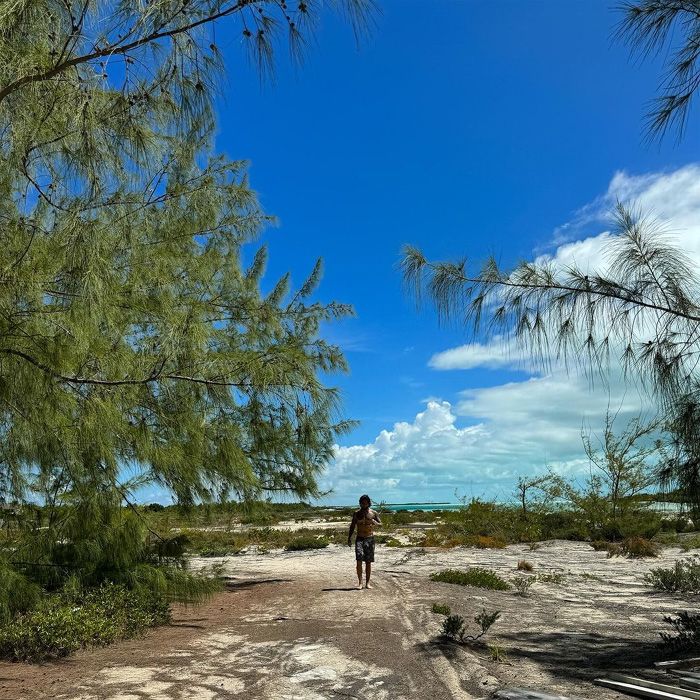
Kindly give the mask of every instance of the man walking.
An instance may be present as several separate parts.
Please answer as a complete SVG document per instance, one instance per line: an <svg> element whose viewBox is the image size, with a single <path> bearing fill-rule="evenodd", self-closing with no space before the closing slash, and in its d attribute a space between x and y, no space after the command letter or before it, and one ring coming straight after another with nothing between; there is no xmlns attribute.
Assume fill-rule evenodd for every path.
<svg viewBox="0 0 700 700"><path fill-rule="evenodd" d="M358 589L363 589L362 572L362 563L365 562L365 588L371 589L370 579L372 562L374 561L374 529L375 525L381 525L381 521L377 513L371 509L371 501L368 495L362 495L359 500L360 509L354 513L348 536L348 546L351 546L353 532L357 527L357 534L355 543L356 566L358 581Z"/></svg>

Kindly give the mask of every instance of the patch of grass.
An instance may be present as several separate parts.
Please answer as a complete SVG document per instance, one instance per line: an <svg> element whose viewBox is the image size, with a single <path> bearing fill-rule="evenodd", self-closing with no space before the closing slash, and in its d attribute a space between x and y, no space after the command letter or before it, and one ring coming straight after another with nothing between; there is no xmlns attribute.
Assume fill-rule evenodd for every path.
<svg viewBox="0 0 700 700"><path fill-rule="evenodd" d="M605 579L597 575L591 574L587 572L584 572L580 574L581 578L588 580L593 580L601 582L605 582Z"/></svg>
<svg viewBox="0 0 700 700"><path fill-rule="evenodd" d="M131 638L140 634L150 627L166 623L170 618L169 606L166 600L150 592L130 590L122 586L109 584L90 590L73 599L56 594L50 596L35 610L20 616L0 629L0 657L16 661L37 661L66 656L78 649L93 646L104 646L118 640Z"/></svg>
<svg viewBox="0 0 700 700"><path fill-rule="evenodd" d="M670 568L660 568L652 569L645 577L645 581L655 589L667 592L700 593L700 559L696 557L678 561Z"/></svg>
<svg viewBox="0 0 700 700"><path fill-rule="evenodd" d="M519 560L516 567L518 571L523 571L532 572L534 568L530 562L526 560Z"/></svg>
<svg viewBox="0 0 700 700"><path fill-rule="evenodd" d="M505 648L497 644L488 644L487 648L490 658L494 662L503 663L507 661L507 656Z"/></svg>
<svg viewBox="0 0 700 700"><path fill-rule="evenodd" d="M287 551L298 551L322 549L327 547L329 543L327 540L320 538L305 536L307 537L298 537L287 543L284 548Z"/></svg>
<svg viewBox="0 0 700 700"><path fill-rule="evenodd" d="M545 583L549 583L557 585L563 584L565 580L564 574L557 572L545 572L543 573L539 573L534 577L538 582Z"/></svg>
<svg viewBox="0 0 700 700"><path fill-rule="evenodd" d="M449 569L434 573L429 576L432 581L449 583L458 585L475 587L493 590L509 590L511 587L509 583L497 575L494 571L479 567L474 567L464 571Z"/></svg>
<svg viewBox="0 0 700 700"><path fill-rule="evenodd" d="M604 540L595 540L590 542L590 546L596 551L607 551L611 543Z"/></svg>
<svg viewBox="0 0 700 700"><path fill-rule="evenodd" d="M533 542L529 543L529 550L531 551L535 551L539 550L542 546L540 542Z"/></svg>
<svg viewBox="0 0 700 700"><path fill-rule="evenodd" d="M433 613L446 616L451 616L451 609L449 605L441 603L434 603L431 609Z"/></svg>

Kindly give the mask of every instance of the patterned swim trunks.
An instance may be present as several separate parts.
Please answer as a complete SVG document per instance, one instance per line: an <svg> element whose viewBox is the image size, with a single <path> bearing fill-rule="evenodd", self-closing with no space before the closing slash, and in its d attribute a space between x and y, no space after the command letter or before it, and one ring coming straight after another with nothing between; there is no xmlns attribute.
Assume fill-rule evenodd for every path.
<svg viewBox="0 0 700 700"><path fill-rule="evenodd" d="M360 538L356 538L355 546L356 561L374 562L374 557L375 541L373 535L372 537Z"/></svg>

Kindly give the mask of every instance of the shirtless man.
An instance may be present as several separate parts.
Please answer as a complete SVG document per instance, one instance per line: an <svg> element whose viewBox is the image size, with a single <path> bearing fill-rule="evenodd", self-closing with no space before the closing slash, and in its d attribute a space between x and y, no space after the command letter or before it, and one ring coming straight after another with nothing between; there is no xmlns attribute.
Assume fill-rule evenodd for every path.
<svg viewBox="0 0 700 700"><path fill-rule="evenodd" d="M362 562L365 561L365 588L371 589L370 579L371 575L371 566L374 559L374 528L377 524L382 525L377 513L371 509L371 501L368 495L362 495L359 500L360 510L356 511L353 516L348 536L348 546L352 545L352 534L357 526L357 534L355 542L356 566L358 581L358 589L362 589Z"/></svg>

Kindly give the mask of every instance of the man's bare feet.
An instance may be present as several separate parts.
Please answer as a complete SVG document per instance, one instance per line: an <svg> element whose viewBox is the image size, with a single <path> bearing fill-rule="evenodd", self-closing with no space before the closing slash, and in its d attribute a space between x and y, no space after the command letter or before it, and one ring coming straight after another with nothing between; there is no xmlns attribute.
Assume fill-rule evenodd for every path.
<svg viewBox="0 0 700 700"><path fill-rule="evenodd" d="M363 586L362 582L359 582L357 585L357 589L360 590L364 589L363 588Z"/></svg>
<svg viewBox="0 0 700 700"><path fill-rule="evenodd" d="M367 589L371 589L374 587L370 584L369 580L365 585L365 588Z"/></svg>

